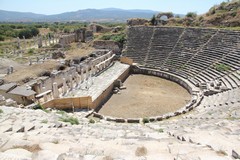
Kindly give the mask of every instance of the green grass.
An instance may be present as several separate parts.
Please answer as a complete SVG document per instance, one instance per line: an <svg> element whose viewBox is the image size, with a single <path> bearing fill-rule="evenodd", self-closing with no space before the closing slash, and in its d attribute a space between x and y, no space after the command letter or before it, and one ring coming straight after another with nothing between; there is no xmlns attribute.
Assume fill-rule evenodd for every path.
<svg viewBox="0 0 240 160"><path fill-rule="evenodd" d="M66 112L62 110L58 110L56 113L61 115L65 115L66 113Z"/></svg>
<svg viewBox="0 0 240 160"><path fill-rule="evenodd" d="M3 112L2 108L1 110L0 108L0 114L4 113Z"/></svg>
<svg viewBox="0 0 240 160"><path fill-rule="evenodd" d="M34 110L38 110L38 109L43 111L47 113L51 112L50 111L45 109L46 108L42 108L44 107L40 104L38 104L33 107Z"/></svg>
<svg viewBox="0 0 240 160"><path fill-rule="evenodd" d="M219 27L222 29L234 31L240 31L240 27Z"/></svg>
<svg viewBox="0 0 240 160"><path fill-rule="evenodd" d="M123 44L125 42L126 38L126 34L122 32L123 33L115 34L107 33L103 35L98 39L102 40L112 40L121 44Z"/></svg>
<svg viewBox="0 0 240 160"><path fill-rule="evenodd" d="M46 123L44 124L48 123L48 120L47 119L43 120L42 119L41 123Z"/></svg>
<svg viewBox="0 0 240 160"><path fill-rule="evenodd" d="M78 119L74 117L70 117L66 116L68 117L61 117L59 120L63 122L67 122L73 125L78 125L79 123Z"/></svg>
<svg viewBox="0 0 240 160"><path fill-rule="evenodd" d="M157 130L159 131L157 132L163 133L165 131L161 128Z"/></svg>
<svg viewBox="0 0 240 160"><path fill-rule="evenodd" d="M231 70L231 67L225 64L217 64L216 66L215 64L215 69L218 71L227 71Z"/></svg>

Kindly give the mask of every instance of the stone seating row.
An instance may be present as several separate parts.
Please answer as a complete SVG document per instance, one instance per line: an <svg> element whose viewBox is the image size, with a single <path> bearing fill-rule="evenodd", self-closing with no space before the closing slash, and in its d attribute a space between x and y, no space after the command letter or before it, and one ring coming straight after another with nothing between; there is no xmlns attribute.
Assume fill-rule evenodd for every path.
<svg viewBox="0 0 240 160"><path fill-rule="evenodd" d="M240 52L239 48L240 38L240 32L210 29L188 28L154 27L132 27L133 32L129 31L127 46L132 49L127 50L125 55L128 56L138 63L143 64L148 67L166 69L180 73L180 72L191 79L192 82L201 83L205 83L219 79L220 79L227 88L236 88L239 84L239 75L233 75L223 71L216 70L216 66L223 64L230 67L230 72L240 69ZM145 34L144 39L137 39L134 37L141 37ZM146 33L141 33L146 31ZM136 36L131 37L132 35Z"/></svg>
<svg viewBox="0 0 240 160"><path fill-rule="evenodd" d="M188 114L184 115L181 117L175 119L171 119L166 121L162 121L157 124L148 124L149 128L154 128L156 129L161 128L165 130L172 136L179 140L189 142L200 145L206 145L210 147L214 150L220 153L224 153L224 155L232 157L236 159L240 157L240 151L238 145L239 141L238 137L240 112L239 113L240 101L240 88L236 88L231 90L230 90L209 96L204 96L204 97L198 107Z"/></svg>

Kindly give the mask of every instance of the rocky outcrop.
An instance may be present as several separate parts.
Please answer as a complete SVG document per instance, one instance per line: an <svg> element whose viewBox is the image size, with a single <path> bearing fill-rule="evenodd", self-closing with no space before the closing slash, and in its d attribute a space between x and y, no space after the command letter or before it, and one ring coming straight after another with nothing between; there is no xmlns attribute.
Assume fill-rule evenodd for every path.
<svg viewBox="0 0 240 160"><path fill-rule="evenodd" d="M144 19L136 18L132 19L127 20L127 25L132 26L140 25L144 25L148 23L148 20Z"/></svg>

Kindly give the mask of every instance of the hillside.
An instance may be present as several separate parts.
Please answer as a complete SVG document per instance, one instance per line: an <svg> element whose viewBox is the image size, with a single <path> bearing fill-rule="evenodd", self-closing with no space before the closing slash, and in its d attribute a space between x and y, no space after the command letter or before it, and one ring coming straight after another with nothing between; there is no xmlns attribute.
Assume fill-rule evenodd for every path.
<svg viewBox="0 0 240 160"><path fill-rule="evenodd" d="M82 21L87 22L91 21L100 22L126 22L127 19L132 18L143 18L150 19L153 15L157 13L157 11L147 10L126 10L114 8L108 8L104 9L88 9L80 10L72 12L67 12L59 14L51 15L45 15L30 13L17 12L0 10L0 21L5 22L45 22L64 21Z"/></svg>
<svg viewBox="0 0 240 160"><path fill-rule="evenodd" d="M235 27L240 26L240 0L232 0L234 1L227 2L223 2L219 5L214 6L204 15L202 21L200 22L204 25L209 26L220 26L231 27Z"/></svg>
<svg viewBox="0 0 240 160"><path fill-rule="evenodd" d="M37 19L41 19L46 15L32 13L30 12L18 12L10 11L0 10L0 21L3 22L14 22L18 21L27 22L32 21Z"/></svg>
<svg viewBox="0 0 240 160"><path fill-rule="evenodd" d="M222 2L221 4L211 7L208 12L202 15L197 15L197 14L193 12L189 12L184 18L174 17L175 18L170 18L166 23L166 25L171 26L184 26L203 27L233 27L237 28L240 27L240 0L231 0L233 1L226 2Z"/></svg>

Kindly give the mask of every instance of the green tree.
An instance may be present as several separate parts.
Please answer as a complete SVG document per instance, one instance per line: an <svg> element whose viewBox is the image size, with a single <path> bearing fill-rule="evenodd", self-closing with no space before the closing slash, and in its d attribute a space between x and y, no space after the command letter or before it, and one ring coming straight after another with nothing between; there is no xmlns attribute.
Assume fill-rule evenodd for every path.
<svg viewBox="0 0 240 160"><path fill-rule="evenodd" d="M39 34L39 30L37 28L33 27L29 27L29 28L24 29L20 31L18 35L20 39L21 38L25 37L26 39L31 38L34 36L37 36Z"/></svg>
<svg viewBox="0 0 240 160"><path fill-rule="evenodd" d="M70 28L66 28L66 26L63 31L65 32L63 33L70 33Z"/></svg>
<svg viewBox="0 0 240 160"><path fill-rule="evenodd" d="M151 23L151 25L156 25L156 18L154 14L150 21Z"/></svg>
<svg viewBox="0 0 240 160"><path fill-rule="evenodd" d="M37 36L39 33L39 29L35 27L32 27L30 28L32 36Z"/></svg>
<svg viewBox="0 0 240 160"><path fill-rule="evenodd" d="M49 27L50 31L55 32L57 32L57 28L55 26L51 26Z"/></svg>
<svg viewBox="0 0 240 160"><path fill-rule="evenodd" d="M186 16L186 17L191 18L196 18L197 16L198 15L194 12L188 12Z"/></svg>
<svg viewBox="0 0 240 160"><path fill-rule="evenodd" d="M4 36L0 35L0 41L4 41L5 40Z"/></svg>

